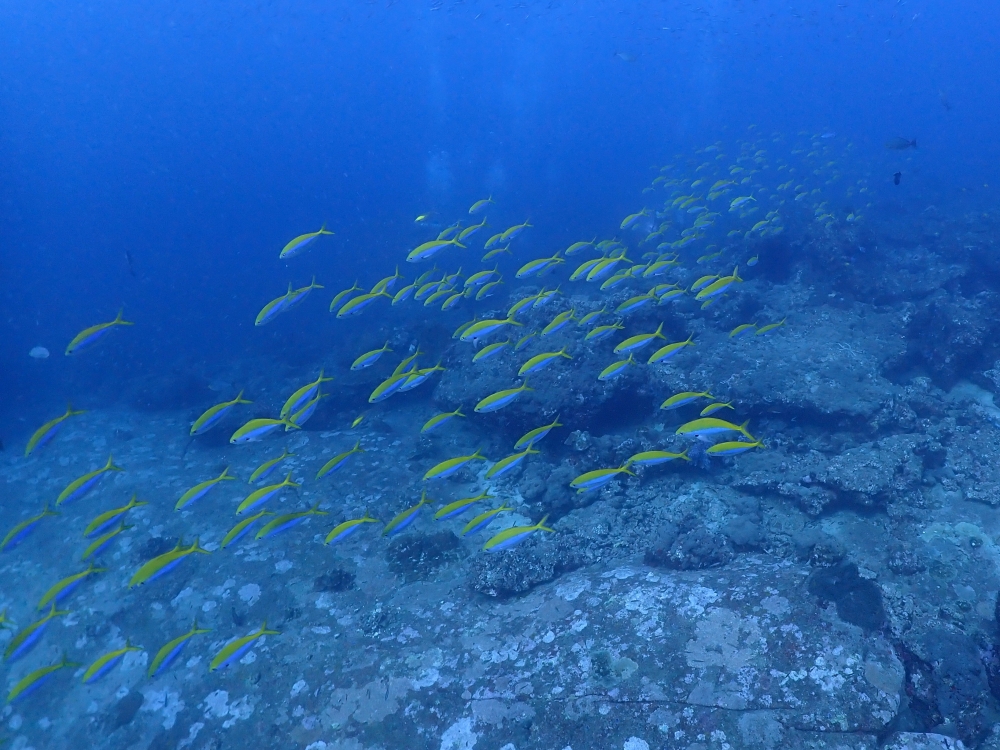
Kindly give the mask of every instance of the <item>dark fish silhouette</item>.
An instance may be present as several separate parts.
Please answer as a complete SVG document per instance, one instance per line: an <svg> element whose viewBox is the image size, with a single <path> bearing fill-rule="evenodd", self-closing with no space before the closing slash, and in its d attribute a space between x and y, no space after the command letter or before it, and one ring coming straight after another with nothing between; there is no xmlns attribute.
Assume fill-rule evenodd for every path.
<svg viewBox="0 0 1000 750"><path fill-rule="evenodd" d="M893 178L894 185L899 185L901 181L901 172L896 171L898 172L894 173Z"/></svg>
<svg viewBox="0 0 1000 750"><path fill-rule="evenodd" d="M125 248L125 255L128 267L130 274L134 277L136 276L135 271L133 266L133 262L131 254L129 250Z"/></svg>
<svg viewBox="0 0 1000 750"><path fill-rule="evenodd" d="M888 140L885 144L885 148L892 150L905 150L909 148L917 148L917 142L915 139L911 140L900 137L896 137Z"/></svg>

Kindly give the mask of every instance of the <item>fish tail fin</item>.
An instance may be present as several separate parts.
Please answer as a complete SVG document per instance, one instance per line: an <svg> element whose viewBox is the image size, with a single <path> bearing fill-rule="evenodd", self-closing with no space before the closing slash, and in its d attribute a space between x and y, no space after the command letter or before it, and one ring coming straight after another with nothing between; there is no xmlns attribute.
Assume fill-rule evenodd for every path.
<svg viewBox="0 0 1000 750"><path fill-rule="evenodd" d="M73 416L82 414L86 413L86 410L74 410L71 403L67 401L67 410L64 416L65 417Z"/></svg>
<svg viewBox="0 0 1000 750"><path fill-rule="evenodd" d="M210 554L210 551L202 547L201 547L199 538L197 536L191 546L190 551L194 553Z"/></svg>
<svg viewBox="0 0 1000 750"><path fill-rule="evenodd" d="M116 317L112 324L121 325L127 325L129 326L134 325L134 322L126 321L123 318L124 307L120 308Z"/></svg>
<svg viewBox="0 0 1000 750"><path fill-rule="evenodd" d="M293 422L290 417L279 421L286 426L286 431L289 429L301 429L301 427Z"/></svg>
<svg viewBox="0 0 1000 750"><path fill-rule="evenodd" d="M467 416L465 414L461 412L462 406L461 406L456 409L454 416L465 417Z"/></svg>
<svg viewBox="0 0 1000 750"><path fill-rule="evenodd" d="M245 390L241 390L236 398L233 403L236 404L250 404L253 402L242 398L244 391Z"/></svg>
<svg viewBox="0 0 1000 750"><path fill-rule="evenodd" d="M661 322L658 327L654 335L655 336L662 337L662 333L663 323Z"/></svg>
<svg viewBox="0 0 1000 750"><path fill-rule="evenodd" d="M230 467L226 466L223 471L218 478L220 480L236 480L236 477L228 473Z"/></svg>

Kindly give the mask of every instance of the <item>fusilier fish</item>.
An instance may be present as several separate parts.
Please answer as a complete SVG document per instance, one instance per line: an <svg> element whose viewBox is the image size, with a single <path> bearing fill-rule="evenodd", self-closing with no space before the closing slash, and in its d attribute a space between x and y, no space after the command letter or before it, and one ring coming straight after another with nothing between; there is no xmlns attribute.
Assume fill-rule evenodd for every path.
<svg viewBox="0 0 1000 750"><path fill-rule="evenodd" d="M426 472L423 477L423 481L444 479L450 477L470 462L477 460L487 460L477 449L473 454L469 455L452 458L438 463Z"/></svg>
<svg viewBox="0 0 1000 750"><path fill-rule="evenodd" d="M58 496L55 504L58 508L64 503L68 503L79 499L92 489L107 473L125 471L122 467L114 465L113 458L110 456L105 466L83 475L72 481Z"/></svg>
<svg viewBox="0 0 1000 750"><path fill-rule="evenodd" d="M603 369L598 376L598 381L610 381L624 374L630 365L634 364L634 360L631 352L627 359L615 362Z"/></svg>
<svg viewBox="0 0 1000 750"><path fill-rule="evenodd" d="M355 532L360 528L362 524L371 523L379 523L379 521L371 516L366 512L363 517L346 521L340 524L330 531L323 543L327 545L339 542Z"/></svg>
<svg viewBox="0 0 1000 750"><path fill-rule="evenodd" d="M194 636L211 632L210 629L199 628L196 619L189 631L173 639L160 648L152 660L147 671L148 677L153 678L158 676L164 672L176 658L187 644Z"/></svg>
<svg viewBox="0 0 1000 750"><path fill-rule="evenodd" d="M665 339L662 333L663 324L661 322L656 331L652 333L640 334L629 337L614 347L613 351L617 354L632 352L637 350L647 345L657 338Z"/></svg>
<svg viewBox="0 0 1000 750"><path fill-rule="evenodd" d="M517 449L528 447L533 445L545 437L554 428L564 426L558 420L558 415L552 423L533 429L518 439L514 446Z"/></svg>
<svg viewBox="0 0 1000 750"><path fill-rule="evenodd" d="M685 347L690 346L694 346L693 341L693 334L691 334L687 340L668 344L662 347L655 352L650 357L647 364L655 364L664 362L673 357Z"/></svg>
<svg viewBox="0 0 1000 750"><path fill-rule="evenodd" d="M121 519L132 509L139 506L147 505L147 501L137 501L137 495L134 493L132 497L126 505L103 512L93 519L87 526L84 531L84 537L89 538L102 533L115 523Z"/></svg>
<svg viewBox="0 0 1000 750"><path fill-rule="evenodd" d="M474 518L463 527L461 534L463 537L470 536L484 529L501 513L513 510L512 507L502 504L501 506L484 512Z"/></svg>
<svg viewBox="0 0 1000 750"><path fill-rule="evenodd" d="M478 413L488 413L496 411L508 405L518 398L523 392L534 390L528 386L526 380L523 385L516 388L508 389L496 392L479 401L474 409Z"/></svg>
<svg viewBox="0 0 1000 750"><path fill-rule="evenodd" d="M757 440L752 442L736 441L730 441L717 443L709 447L706 451L709 455L716 456L726 456L737 455L752 449L765 447L761 441Z"/></svg>
<svg viewBox="0 0 1000 750"><path fill-rule="evenodd" d="M269 635L279 635L279 631L267 629L266 620L258 630L246 636L232 640L217 653L210 662L209 668L212 672L226 668L240 659L263 637Z"/></svg>
<svg viewBox="0 0 1000 750"><path fill-rule="evenodd" d="M503 530L487 541L482 550L489 552L495 552L505 550L520 543L538 531L551 532L556 530L544 525L548 517L546 514L537 524L529 526L515 526Z"/></svg>
<svg viewBox="0 0 1000 750"><path fill-rule="evenodd" d="M500 476L515 468L522 463L525 458L531 454L537 454L541 451L535 450L530 444L522 451L502 458L489 468L485 474L485 478L489 479Z"/></svg>
<svg viewBox="0 0 1000 750"><path fill-rule="evenodd" d="M420 432L423 434L428 433L436 429L455 417L466 417L461 411L460 407L453 412L441 413L433 416L423 425Z"/></svg>
<svg viewBox="0 0 1000 750"><path fill-rule="evenodd" d="M422 507L429 503L425 492L422 492L420 501L415 505L399 513L388 522L383 529L382 536L392 536L399 533L415 521Z"/></svg>
<svg viewBox="0 0 1000 750"><path fill-rule="evenodd" d="M495 201L492 200L492 195L489 198L476 201L469 209L468 213L472 215L479 213L484 210L490 205L495 205Z"/></svg>
<svg viewBox="0 0 1000 750"><path fill-rule="evenodd" d="M411 263L424 261L429 259L444 249L450 246L456 246L463 249L467 246L461 244L458 240L453 239L447 240L438 239L423 243L410 252L405 259Z"/></svg>
<svg viewBox="0 0 1000 750"><path fill-rule="evenodd" d="M288 242L279 253L279 259L289 259L297 255L303 251L319 237L323 235L332 235L335 233L325 230L325 225L323 225L320 230L300 235Z"/></svg>
<svg viewBox="0 0 1000 750"><path fill-rule="evenodd" d="M7 695L7 703L11 704L31 693L58 671L64 668L75 668L81 665L68 661L65 653L59 662L35 669L15 684Z"/></svg>
<svg viewBox="0 0 1000 750"><path fill-rule="evenodd" d="M204 496L221 481L226 481L235 480L236 478L228 473L228 465L219 476L199 483L187 490L178 500L175 505L175 510L180 511L192 503Z"/></svg>
<svg viewBox="0 0 1000 750"><path fill-rule="evenodd" d="M338 309L342 300L349 295L356 291L363 291L363 288L358 285L356 279L351 287L342 291L337 293L331 302L329 307L329 311L332 312L336 309Z"/></svg>
<svg viewBox="0 0 1000 750"><path fill-rule="evenodd" d="M266 324L275 318L279 314L285 311L287 304L293 293L292 284L288 283L288 288L285 294L270 301L259 312L255 320L255 326L261 326Z"/></svg>
<svg viewBox="0 0 1000 750"><path fill-rule="evenodd" d="M253 484L269 476L281 462L296 455L283 448L282 454L264 462L255 469L248 479L248 484ZM218 479L227 479L225 470L222 475Z"/></svg>
<svg viewBox="0 0 1000 750"><path fill-rule="evenodd" d="M706 441L717 436L731 432L740 433L752 441L756 439L747 431L748 420L741 425L736 425L728 421L712 417L702 417L685 423L676 429L675 434L686 437L692 437Z"/></svg>
<svg viewBox="0 0 1000 750"><path fill-rule="evenodd" d="M86 570L63 578L48 589L37 604L36 609L41 611L48 605L54 606L67 597L84 581L91 576L109 570L105 568L96 567L91 563Z"/></svg>
<svg viewBox="0 0 1000 750"><path fill-rule="evenodd" d="M44 518L59 515L58 513L49 509L46 505L43 511L16 524L5 536L2 542L0 542L0 551L6 551L13 548L26 538L39 522L41 522Z"/></svg>
<svg viewBox="0 0 1000 750"><path fill-rule="evenodd" d="M575 321L574 314L576 309L571 309L558 314L554 317L552 321L545 326L541 332L541 336L547 336L557 332L565 327L570 323Z"/></svg>
<svg viewBox="0 0 1000 750"><path fill-rule="evenodd" d="M506 243L517 237L520 234L527 228L534 226L527 222L512 226L503 232L500 237L500 242Z"/></svg>
<svg viewBox="0 0 1000 750"><path fill-rule="evenodd" d="M633 455L624 464L625 467L638 466L652 466L680 459L690 461L690 459L687 455L687 449L680 453L654 450L641 452Z"/></svg>
<svg viewBox="0 0 1000 750"><path fill-rule="evenodd" d="M626 474L632 476L636 476L627 467L623 466L618 468L609 468L593 470L580 475L570 482L570 486L581 493L596 490L605 485L614 479L620 474Z"/></svg>
<svg viewBox="0 0 1000 750"><path fill-rule="evenodd" d="M208 550L201 547L197 538L189 547L184 547L181 541L171 550L155 557L145 563L134 573L129 582L129 589L150 582L175 569L187 556L195 553L202 554L210 554Z"/></svg>
<svg viewBox="0 0 1000 750"><path fill-rule="evenodd" d="M241 515L247 511L251 510L266 502L286 487L297 488L301 486L291 480L291 472L289 472L284 480L280 483L262 487L252 492L241 502L236 511L236 515Z"/></svg>
<svg viewBox="0 0 1000 750"><path fill-rule="evenodd" d="M503 341L490 344L482 348L474 355L472 360L474 363L486 360L500 353L511 344L511 341L508 339Z"/></svg>
<svg viewBox="0 0 1000 750"><path fill-rule="evenodd" d="M132 529L134 527L126 525L124 520L120 522L118 527L107 532L96 538L85 550L81 557L81 561L87 562L90 558L97 556L118 536L125 531Z"/></svg>
<svg viewBox="0 0 1000 750"><path fill-rule="evenodd" d="M547 367L558 359L561 358L572 360L571 356L567 354L565 348L555 352L545 352L534 356L524 363L518 371L518 376L523 377L538 372Z"/></svg>
<svg viewBox="0 0 1000 750"><path fill-rule="evenodd" d="M92 663L85 671L81 679L84 684L93 684L110 671L121 662L127 653L143 651L140 647L132 646L127 639L124 647L112 651L104 654Z"/></svg>
<svg viewBox="0 0 1000 750"><path fill-rule="evenodd" d="M468 327L460 336L461 341L474 343L508 325L522 326L522 324L510 317L504 320L490 319L479 321Z"/></svg>
<svg viewBox="0 0 1000 750"><path fill-rule="evenodd" d="M487 490L474 497L465 498L448 503L437 511L433 516L434 520L446 520L461 514L470 508L473 504L494 497Z"/></svg>
<svg viewBox="0 0 1000 750"><path fill-rule="evenodd" d="M118 314L114 320L109 322L103 323L86 328L75 336L67 346L65 353L67 355L73 355L91 346L95 343L112 329L118 326L133 326L133 322L126 321L122 318L123 310L119 310Z"/></svg>
<svg viewBox="0 0 1000 750"><path fill-rule="evenodd" d="M194 436L203 434L219 423L222 418L226 416L233 407L238 404L251 404L251 401L243 399L243 392L242 389L235 399L217 404L208 409L192 423L189 435Z"/></svg>
<svg viewBox="0 0 1000 750"><path fill-rule="evenodd" d="M280 419L260 418L251 420L238 429L230 438L230 444L245 444L261 440L265 436L281 428L290 426L296 429L299 427L287 419Z"/></svg>
<svg viewBox="0 0 1000 750"><path fill-rule="evenodd" d="M31 437L26 445L25 452L26 457L49 442L58 432L62 427L64 422L70 417L86 413L84 410L74 410L69 403L66 412L62 415L46 423L36 430Z"/></svg>
<svg viewBox="0 0 1000 750"><path fill-rule="evenodd" d="M253 525L265 516L274 515L271 511L262 510L256 514L247 517L237 523L225 536L220 544L220 549L225 549L228 545L237 541L248 533Z"/></svg>
<svg viewBox="0 0 1000 750"><path fill-rule="evenodd" d="M8 661L13 661L26 654L40 639L48 625L55 618L71 614L68 610L57 610L55 603L51 603L49 612L43 617L29 624L16 633L7 644L4 657Z"/></svg>
<svg viewBox="0 0 1000 750"><path fill-rule="evenodd" d="M366 308L376 300L381 297L392 299L392 295L386 292L378 292L360 295L351 299L342 306L335 315L339 319L354 316L359 314Z"/></svg>
<svg viewBox="0 0 1000 750"><path fill-rule="evenodd" d="M290 513L277 516L262 527L256 534L255 539L259 540L264 539L286 530L302 522L311 516L324 515L329 514L325 511L319 510L319 504L317 503L307 510Z"/></svg>
<svg viewBox="0 0 1000 750"><path fill-rule="evenodd" d="M365 451L360 446L360 440L358 440L352 448L333 457L324 464L317 473L316 478L317 480L342 468L346 461L350 456Z"/></svg>
<svg viewBox="0 0 1000 750"><path fill-rule="evenodd" d="M314 289L323 289L324 287L316 283L314 275L309 285L291 291L288 295L288 299L286 300L284 310L289 310L303 302L310 292Z"/></svg>
<svg viewBox="0 0 1000 750"><path fill-rule="evenodd" d="M668 398L661 404L660 409L667 410L675 409L688 404L700 398L712 399L716 398L708 392L680 392Z"/></svg>

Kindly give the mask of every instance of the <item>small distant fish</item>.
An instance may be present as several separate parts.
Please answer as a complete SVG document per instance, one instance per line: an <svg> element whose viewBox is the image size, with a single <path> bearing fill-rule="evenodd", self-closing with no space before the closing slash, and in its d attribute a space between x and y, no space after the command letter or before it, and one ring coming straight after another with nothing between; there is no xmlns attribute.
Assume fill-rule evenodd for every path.
<svg viewBox="0 0 1000 750"><path fill-rule="evenodd" d="M889 150L904 150L917 147L917 143L916 139L911 140L901 137L894 137L885 142L885 148Z"/></svg>
<svg viewBox="0 0 1000 750"><path fill-rule="evenodd" d="M637 57L627 52L619 51L614 53L617 58L625 62L630 63L636 61Z"/></svg>
<svg viewBox="0 0 1000 750"><path fill-rule="evenodd" d="M49 350L42 346L34 346L29 352L29 356L35 359L44 359L49 358L50 354Z"/></svg>
<svg viewBox="0 0 1000 750"><path fill-rule="evenodd" d="M900 184L901 180L902 173L898 171L894 173L893 177L893 181L894 185L898 186Z"/></svg>

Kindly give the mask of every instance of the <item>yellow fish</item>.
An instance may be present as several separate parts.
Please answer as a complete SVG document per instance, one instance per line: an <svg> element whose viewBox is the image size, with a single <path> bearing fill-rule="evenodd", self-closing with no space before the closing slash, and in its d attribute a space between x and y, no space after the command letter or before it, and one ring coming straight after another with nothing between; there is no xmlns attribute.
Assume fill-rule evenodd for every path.
<svg viewBox="0 0 1000 750"><path fill-rule="evenodd" d="M65 351L65 355L72 355L92 345L96 342L113 328L117 326L131 326L135 324L122 319L123 310L119 310L118 314L114 320L109 322L96 325L86 328L75 336L68 345Z"/></svg>
<svg viewBox="0 0 1000 750"><path fill-rule="evenodd" d="M325 230L325 223L319 231L299 235L287 243L283 248L279 254L279 259L287 259L299 254L318 238L322 235L332 235L335 233Z"/></svg>
<svg viewBox="0 0 1000 750"><path fill-rule="evenodd" d="M25 449L25 457L29 456L32 452L48 443L57 433L63 425L64 421L70 417L86 413L84 410L73 410L71 404L68 404L66 412L62 415L46 423L36 430L29 440Z"/></svg>

